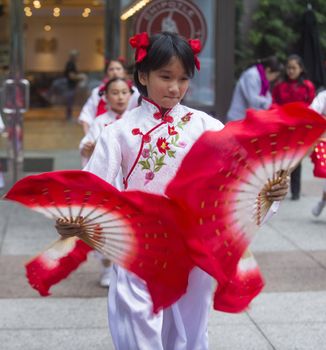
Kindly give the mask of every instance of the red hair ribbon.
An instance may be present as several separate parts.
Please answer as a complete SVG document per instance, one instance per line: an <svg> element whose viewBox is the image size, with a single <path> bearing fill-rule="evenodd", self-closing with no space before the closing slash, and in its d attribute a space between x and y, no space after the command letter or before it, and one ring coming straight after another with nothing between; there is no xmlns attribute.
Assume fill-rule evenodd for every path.
<svg viewBox="0 0 326 350"><path fill-rule="evenodd" d="M200 62L197 56L201 51L201 41L198 39L189 39L188 42L194 54L195 65L198 71L200 70Z"/></svg>
<svg viewBox="0 0 326 350"><path fill-rule="evenodd" d="M134 48L136 48L135 57L136 63L138 63L144 60L147 55L147 47L148 47L150 43L149 38L147 32L143 32L139 34L137 34L129 39L129 41L130 45Z"/></svg>

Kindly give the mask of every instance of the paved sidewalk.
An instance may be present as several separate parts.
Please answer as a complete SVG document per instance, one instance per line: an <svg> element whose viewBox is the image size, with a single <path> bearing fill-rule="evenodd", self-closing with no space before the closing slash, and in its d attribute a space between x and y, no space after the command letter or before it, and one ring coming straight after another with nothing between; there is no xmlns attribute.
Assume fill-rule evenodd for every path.
<svg viewBox="0 0 326 350"><path fill-rule="evenodd" d="M237 315L224 314L212 311L209 324L210 350L321 350L326 348L326 211L317 219L313 218L310 212L313 205L319 198L322 187L322 180L313 179L310 161L306 159L304 163L303 184L303 194L300 201L285 200L278 213L261 231L253 245L253 250L266 278L266 287L261 295L257 297L248 311ZM93 257L71 276L53 289L52 297L42 298L28 286L24 276L23 263L57 237L52 223L45 218L13 203L0 201L0 349L9 350L25 349L30 350L90 350L110 350L114 348L107 328L107 309L106 291L98 286L99 263ZM79 164L77 153L73 151L69 153L59 152L47 152L56 158L56 168L77 168Z"/></svg>

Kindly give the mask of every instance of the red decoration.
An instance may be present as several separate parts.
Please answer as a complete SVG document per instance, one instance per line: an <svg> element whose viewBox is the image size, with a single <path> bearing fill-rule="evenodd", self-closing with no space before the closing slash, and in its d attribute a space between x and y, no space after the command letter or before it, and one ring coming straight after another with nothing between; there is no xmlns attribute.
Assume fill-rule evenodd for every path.
<svg viewBox="0 0 326 350"><path fill-rule="evenodd" d="M314 165L314 168L313 173L315 177L326 178L326 139L322 139L315 147L310 157Z"/></svg>
<svg viewBox="0 0 326 350"><path fill-rule="evenodd" d="M149 143L151 140L151 136L149 134L145 134L144 136L143 134L143 142L145 143Z"/></svg>
<svg viewBox="0 0 326 350"><path fill-rule="evenodd" d="M139 63L144 60L147 55L147 48L150 44L148 34L145 32L141 32L143 33L137 34L129 39L129 41L130 45L134 48L136 48L135 57L136 63Z"/></svg>
<svg viewBox="0 0 326 350"><path fill-rule="evenodd" d="M40 295L45 296L50 295L49 290L51 286L58 283L63 279L64 279L72 272L78 268L80 264L87 260L88 253L93 249L81 240L74 237L64 240L63 239L56 242L44 252L34 258L26 264L26 275L31 286L35 289L39 291Z"/></svg>
<svg viewBox="0 0 326 350"><path fill-rule="evenodd" d="M141 134L141 132L139 128L134 128L133 130L132 128L132 133L133 135L137 135Z"/></svg>
<svg viewBox="0 0 326 350"><path fill-rule="evenodd" d="M99 102L97 106L96 117L97 117L107 112L108 111L107 107L107 103L106 102L102 97L99 101Z"/></svg>
<svg viewBox="0 0 326 350"><path fill-rule="evenodd" d="M198 71L200 70L200 62L197 56L201 51L201 43L199 39L189 39L188 42L194 54L195 65Z"/></svg>
<svg viewBox="0 0 326 350"><path fill-rule="evenodd" d="M157 120L161 119L162 116L161 112L155 112L153 115L153 117Z"/></svg>
<svg viewBox="0 0 326 350"><path fill-rule="evenodd" d="M190 112L188 113L180 119L184 122L189 122L191 118L191 115L194 113Z"/></svg>
<svg viewBox="0 0 326 350"><path fill-rule="evenodd" d="M169 124L168 129L169 136L170 135L177 135L178 133L175 129L175 127L174 126L170 126Z"/></svg>
<svg viewBox="0 0 326 350"><path fill-rule="evenodd" d="M165 138L160 137L159 139L158 137L157 145L159 152L163 154L166 154L166 151L170 150L169 146L169 142L167 142Z"/></svg>
<svg viewBox="0 0 326 350"><path fill-rule="evenodd" d="M174 119L173 117L169 115L165 115L162 119L164 121L168 123L173 123Z"/></svg>

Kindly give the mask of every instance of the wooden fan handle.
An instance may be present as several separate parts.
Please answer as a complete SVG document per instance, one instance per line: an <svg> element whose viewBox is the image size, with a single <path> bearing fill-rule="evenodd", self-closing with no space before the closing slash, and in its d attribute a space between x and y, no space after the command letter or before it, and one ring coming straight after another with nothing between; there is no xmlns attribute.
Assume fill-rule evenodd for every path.
<svg viewBox="0 0 326 350"><path fill-rule="evenodd" d="M84 219L83 217L79 217L73 218L72 217L68 219L66 218L57 218L55 227L60 236L64 238L74 237L75 236L80 237L85 234L86 228L84 225Z"/></svg>

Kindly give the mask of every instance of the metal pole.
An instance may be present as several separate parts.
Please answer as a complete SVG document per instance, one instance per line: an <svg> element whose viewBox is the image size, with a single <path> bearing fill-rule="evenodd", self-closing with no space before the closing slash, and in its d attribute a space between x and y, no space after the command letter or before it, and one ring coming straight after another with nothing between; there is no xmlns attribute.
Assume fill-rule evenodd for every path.
<svg viewBox="0 0 326 350"><path fill-rule="evenodd" d="M121 4L121 0L106 0L105 3L105 59L110 60L119 56L120 52L120 22Z"/></svg>
<svg viewBox="0 0 326 350"><path fill-rule="evenodd" d="M10 6L10 36L11 40L10 55L9 77L13 83L10 90L11 99L10 103L13 113L8 114L9 116L9 122L11 141L11 152L10 152L12 176L12 181L16 183L22 171L23 151L23 130L21 109L26 102L22 93L22 90L18 88L23 79L23 42L22 38L23 28L23 2L19 0L13 0L9 2Z"/></svg>

